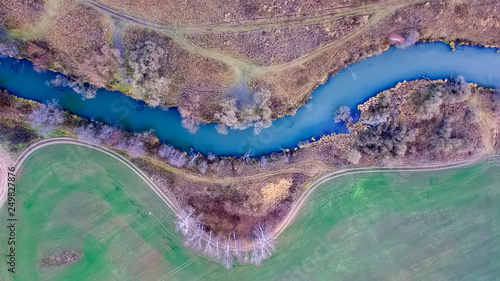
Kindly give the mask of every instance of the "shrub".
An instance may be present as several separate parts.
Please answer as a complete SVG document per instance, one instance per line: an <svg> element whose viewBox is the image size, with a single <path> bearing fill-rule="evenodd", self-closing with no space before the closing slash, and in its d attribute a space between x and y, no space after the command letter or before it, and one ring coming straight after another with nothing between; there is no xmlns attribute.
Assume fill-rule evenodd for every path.
<svg viewBox="0 0 500 281"><path fill-rule="evenodd" d="M374 126L378 125L387 121L389 117L390 111L390 106L391 102L389 97L387 93L383 92L370 100L366 109L362 111L361 118L363 123Z"/></svg>
<svg viewBox="0 0 500 281"><path fill-rule="evenodd" d="M172 165L177 167L181 167L185 166L188 160L188 159L187 155L183 152L174 148L173 146L166 144L162 144L159 149L158 152L159 155L164 158L167 159L168 163Z"/></svg>
<svg viewBox="0 0 500 281"><path fill-rule="evenodd" d="M168 89L169 79L165 77L160 60L163 57L168 55L167 51L152 41L139 41L130 50L128 60L128 64L132 71L129 80L133 90L133 96L140 99L147 100L150 105L155 106L160 105L163 99L163 95Z"/></svg>
<svg viewBox="0 0 500 281"><path fill-rule="evenodd" d="M249 127L254 127L254 133L255 135L259 134L262 129L270 127L272 123L272 113L270 99L270 94L261 92L253 93L252 101L244 102L240 105L234 97L226 97L221 102L222 109L218 112L214 114L215 121L224 124L217 128L216 128L220 133L225 134L228 132L225 126L235 129L243 130Z"/></svg>
<svg viewBox="0 0 500 281"><path fill-rule="evenodd" d="M91 99L95 97L96 96L97 88L94 86L89 84L85 85L84 82L71 80L71 79L62 75L57 75L53 80L49 81L46 82L46 85L53 87L68 87L70 88L78 94L82 95L82 99Z"/></svg>
<svg viewBox="0 0 500 281"><path fill-rule="evenodd" d="M14 45L13 44L0 42L0 58L11 57L15 57L19 55L19 51L17 47Z"/></svg>
<svg viewBox="0 0 500 281"><path fill-rule="evenodd" d="M386 156L390 156L392 157L405 155L407 148L407 143L413 141L415 138L415 133L412 131L408 131L402 122L396 121L387 121L389 122L382 123L375 126L369 126L357 134L357 139L356 143L357 149L368 155L378 158L382 158Z"/></svg>
<svg viewBox="0 0 500 281"><path fill-rule="evenodd" d="M56 100L50 100L45 104L41 104L38 108L34 109L28 118L32 121L32 127L41 135L45 136L51 133L56 127L64 122L65 118L63 112L58 108L58 104Z"/></svg>
<svg viewBox="0 0 500 281"><path fill-rule="evenodd" d="M334 114L334 121L335 123L348 122L352 122L351 112L350 111L349 107L345 106L340 106L336 111Z"/></svg>
<svg viewBox="0 0 500 281"><path fill-rule="evenodd" d="M77 71L86 78L89 82L94 84L98 87L104 87L113 82L119 63L121 59L119 50L113 49L106 45L104 45L99 49L93 51L90 55L89 53L87 57L82 63L78 65Z"/></svg>

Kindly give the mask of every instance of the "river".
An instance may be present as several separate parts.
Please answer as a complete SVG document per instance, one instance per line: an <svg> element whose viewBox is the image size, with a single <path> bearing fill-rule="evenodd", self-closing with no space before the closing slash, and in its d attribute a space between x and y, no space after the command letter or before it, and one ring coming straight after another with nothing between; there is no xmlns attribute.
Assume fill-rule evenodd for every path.
<svg viewBox="0 0 500 281"><path fill-rule="evenodd" d="M461 75L469 82L474 82L484 87L500 87L500 54L497 49L459 45L454 52L444 42L418 44L404 49L392 47L383 53L349 65L313 91L310 104L299 109L294 116L288 116L275 120L269 128L263 129L259 135L254 135L252 127L245 130L229 130L227 135L218 134L213 123L204 125L193 135L181 126L181 117L175 107L168 110L152 108L121 93L102 89L98 90L96 98L83 100L80 95L69 88L55 88L47 86L45 82L54 79L57 73L49 71L42 73L35 72L30 61L5 58L0 60L0 87L5 88L17 96L42 102L56 98L63 109L80 116L123 126L126 130L143 131L152 129L161 140L186 151L191 149L205 153L212 152L220 156L240 155L250 152L252 157L278 151L283 148L297 147L298 143L327 134L347 132L346 126L333 122L333 112L341 106L346 105L356 114L356 106L381 91L391 87L404 80L412 80L421 78L440 79Z"/></svg>

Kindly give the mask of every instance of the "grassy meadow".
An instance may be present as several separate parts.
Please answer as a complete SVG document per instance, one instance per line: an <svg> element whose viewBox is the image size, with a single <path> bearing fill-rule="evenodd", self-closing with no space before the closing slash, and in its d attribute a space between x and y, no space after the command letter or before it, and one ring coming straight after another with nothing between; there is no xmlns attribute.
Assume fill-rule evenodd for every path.
<svg viewBox="0 0 500 281"><path fill-rule="evenodd" d="M18 177L16 203L17 221L17 262L15 275L8 273L5 262L0 263L0 280L288 280L493 280L500 274L500 163L490 160L467 167L434 172L374 173L340 177L318 187L303 206L295 220L278 239L276 253L259 267L251 265L238 266L229 270L194 253L184 246L179 235L174 232L172 211L126 166L110 156L89 148L67 144L58 144L41 148L27 158ZM43 257L61 249L79 249L82 253L81 259L72 265L41 268L38 264ZM0 255L5 256L7 248L7 231L0 233ZM6 222L5 205L0 215L1 221Z"/></svg>

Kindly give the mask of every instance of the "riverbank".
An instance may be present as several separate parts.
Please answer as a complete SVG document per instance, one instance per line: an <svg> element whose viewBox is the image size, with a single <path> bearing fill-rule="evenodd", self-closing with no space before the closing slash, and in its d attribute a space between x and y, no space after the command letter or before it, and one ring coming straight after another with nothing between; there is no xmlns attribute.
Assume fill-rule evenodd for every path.
<svg viewBox="0 0 500 281"><path fill-rule="evenodd" d="M187 126L192 127L203 121L214 121L237 127L256 118L263 124L287 114L292 114L306 102L313 89L327 81L328 77L350 64L386 50L391 45L406 47L418 41L466 42L484 46L499 46L500 39L495 31L499 19L490 13L500 4L481 0L464 3L453 1L414 1L354 2L348 5L334 0L328 10L319 9L320 5L305 0L266 8L263 3L255 3L247 9L240 10L238 4L226 4L227 9L237 11L221 18L218 12L200 2L200 8L214 13L215 18L205 18L200 26L199 13L191 14L193 7L180 11L181 3L172 4L166 14L163 5L154 5L154 11L146 12L135 5L126 7L114 1L51 1L46 5L25 3L15 0L8 0L16 9L0 6L3 16L0 23L7 31L3 39L10 52L31 59L40 70L49 68L65 73L78 80L120 91L153 105L178 106ZM225 115L234 99L235 103L247 102L251 115L237 110L236 120ZM253 92L266 97L264 103L254 107ZM296 14L288 5L293 5L302 12ZM172 19L172 15L183 15L187 17ZM284 12L277 18L276 10Z"/></svg>
<svg viewBox="0 0 500 281"><path fill-rule="evenodd" d="M213 123L199 126L183 117L183 108L168 110L149 107L118 92L82 87L53 72L38 73L31 68L32 64L26 60L2 59L0 70L6 78L0 81L0 86L8 89L16 95L41 102L53 99L59 100L61 106L72 113L86 118L100 120L108 124L118 124L128 131L154 130L159 139L185 151L195 150L205 154L213 153L220 156L242 156L248 154L259 156L286 149L295 149L298 143L321 137L333 133L346 133L348 128L341 122L333 122L333 114L341 106L347 106L355 116L358 112L356 106L362 103L379 92L394 86L400 81L426 78L435 79L455 78L462 75L467 82L475 82L482 86L493 88L499 88L500 74L496 71L500 66L500 57L495 49L478 47L462 46L461 50L452 52L447 44L441 43L424 43L402 49L392 48L381 54L351 65L329 79L328 83L318 88L307 105L297 111L294 116L287 116L270 123L263 123L256 117L248 126L255 125L253 128L228 130L226 125ZM231 107L236 104L227 100L227 109L223 117L229 122L239 115ZM254 108L264 114L269 113L268 108L259 106ZM268 96L253 94L264 103L268 102ZM82 95L96 94L95 98L82 100ZM23 81L28 78L32 81L29 85Z"/></svg>
<svg viewBox="0 0 500 281"><path fill-rule="evenodd" d="M65 113L63 122L51 128L45 138L64 135L109 148L125 157L145 173L164 195L170 198L179 206L193 208L195 214L202 217L200 221L204 228L223 237L234 232L239 238L251 237L256 225L267 225L271 229L277 228L290 213L295 203L299 202L312 183L326 173L358 167L388 167L441 165L492 155L499 151L499 102L494 90L478 87L459 79L434 81L422 80L403 82L360 105L361 119L350 119L350 114L338 116L341 122L347 122L351 132L324 137L317 141L301 145L301 149L253 158L249 155L240 158L205 155L195 152L185 153L161 142L152 134L125 132L98 122L94 122ZM4 124L31 124L33 111L41 108L40 104L24 102L22 99L12 97L11 104L3 109L0 115ZM13 114L24 107L24 114ZM41 136L31 138L31 143Z"/></svg>
<svg viewBox="0 0 500 281"><path fill-rule="evenodd" d="M461 167L469 167L476 163L497 160L499 155L485 157L478 159L470 159L465 161L440 165L413 167L370 168L361 168L348 169L327 173L312 183L308 188L293 205L290 211L278 226L272 229L268 239L271 241L277 240L279 236L294 220L309 196L314 193L317 188L325 183L334 179L359 174L364 174L385 173L439 171L454 169ZM38 142L26 150L18 159L15 164L16 170L23 174L23 162L32 154L38 150L48 146L66 144L88 147L101 152L113 158L130 169L150 188L159 196L162 201L167 204L172 211L182 218L182 211L175 202L170 200L155 183L149 180L149 178L126 159L112 151L105 148L83 142L69 138L55 138ZM252 244L257 241L245 241L244 237L237 240L235 235L233 245L231 240L231 245L227 244L227 251L236 258L243 255L249 257L244 253L255 251L256 246ZM209 234L205 233L199 238L205 241L199 243L211 244L212 233ZM231 267L233 262L231 260L228 267ZM196 225L190 225L190 227L196 227ZM196 228L189 230L196 231Z"/></svg>

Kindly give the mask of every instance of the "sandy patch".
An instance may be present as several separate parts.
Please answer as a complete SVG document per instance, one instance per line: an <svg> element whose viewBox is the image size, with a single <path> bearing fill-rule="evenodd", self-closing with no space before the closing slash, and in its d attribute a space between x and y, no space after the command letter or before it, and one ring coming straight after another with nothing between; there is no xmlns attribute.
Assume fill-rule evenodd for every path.
<svg viewBox="0 0 500 281"><path fill-rule="evenodd" d="M269 183L264 186L260 191L261 195L266 202L270 203L274 203L276 202L280 199L286 194L287 194L288 190L292 183L289 179L282 178L276 183Z"/></svg>

